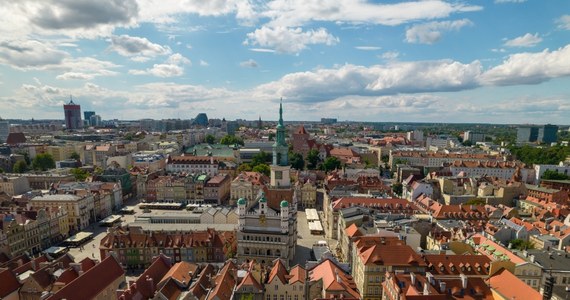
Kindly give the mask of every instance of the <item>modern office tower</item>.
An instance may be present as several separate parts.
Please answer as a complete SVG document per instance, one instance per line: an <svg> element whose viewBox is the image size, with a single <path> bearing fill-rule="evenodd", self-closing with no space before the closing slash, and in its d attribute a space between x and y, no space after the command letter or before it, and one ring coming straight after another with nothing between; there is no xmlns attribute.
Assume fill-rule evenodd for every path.
<svg viewBox="0 0 570 300"><path fill-rule="evenodd" d="M517 137L516 142L519 143L529 143L536 142L538 139L538 127L536 126L522 126L517 128Z"/></svg>
<svg viewBox="0 0 570 300"><path fill-rule="evenodd" d="M9 134L10 130L9 122L0 118L0 144L1 144L5 143Z"/></svg>
<svg viewBox="0 0 570 300"><path fill-rule="evenodd" d="M86 123L89 123L86 125L94 125L90 123L90 120L91 116L95 115L96 113L93 111L85 111L84 114L84 119Z"/></svg>
<svg viewBox="0 0 570 300"><path fill-rule="evenodd" d="M553 143L557 141L557 136L558 126L549 124L541 126L522 126L517 128L517 143L543 143L548 144Z"/></svg>
<svg viewBox="0 0 570 300"><path fill-rule="evenodd" d="M539 127L538 134L538 141L542 143L549 144L557 142L557 136L558 126L549 124Z"/></svg>
<svg viewBox="0 0 570 300"><path fill-rule="evenodd" d="M484 142L485 140L485 134L471 131L465 131L464 134L464 141L469 141L474 144L478 142Z"/></svg>
<svg viewBox="0 0 570 300"><path fill-rule="evenodd" d="M71 98L69 104L64 104L64 108L65 120L66 129L70 130L74 130L82 128L81 107L80 105L74 103L72 99Z"/></svg>
<svg viewBox="0 0 570 300"><path fill-rule="evenodd" d="M196 125L200 125L205 127L208 126L208 118L206 114L207 113L199 113L196 117L194 121L195 126Z"/></svg>

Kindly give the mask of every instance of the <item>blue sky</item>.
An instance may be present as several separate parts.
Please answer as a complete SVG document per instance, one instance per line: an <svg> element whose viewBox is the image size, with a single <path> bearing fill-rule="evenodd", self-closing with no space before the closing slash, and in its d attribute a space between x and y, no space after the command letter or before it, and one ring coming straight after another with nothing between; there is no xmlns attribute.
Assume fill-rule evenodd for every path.
<svg viewBox="0 0 570 300"><path fill-rule="evenodd" d="M336 117L340 120L422 122L552 123L570 125L570 0L417 1L313 0L213 0L209 1L171 0L20 0L1 4L0 13L4 20L0 24L0 118L63 118L62 104L72 95L84 110L94 110L104 119L191 118L201 111L218 118L276 119L278 100L283 97L286 120L318 120L322 117Z"/></svg>

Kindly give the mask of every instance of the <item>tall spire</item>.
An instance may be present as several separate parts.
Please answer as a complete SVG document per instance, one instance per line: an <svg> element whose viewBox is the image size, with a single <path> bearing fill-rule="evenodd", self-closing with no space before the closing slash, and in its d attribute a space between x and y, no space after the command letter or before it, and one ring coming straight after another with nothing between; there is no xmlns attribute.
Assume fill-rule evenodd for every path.
<svg viewBox="0 0 570 300"><path fill-rule="evenodd" d="M283 119L282 115L283 111L282 106L282 97L280 100L279 116L279 125L282 125L283 127Z"/></svg>

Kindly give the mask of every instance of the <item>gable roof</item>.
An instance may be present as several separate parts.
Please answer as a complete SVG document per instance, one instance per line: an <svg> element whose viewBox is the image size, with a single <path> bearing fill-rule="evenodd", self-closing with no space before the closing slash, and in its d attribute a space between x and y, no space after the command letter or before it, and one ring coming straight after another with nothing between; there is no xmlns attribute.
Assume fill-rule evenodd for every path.
<svg viewBox="0 0 570 300"><path fill-rule="evenodd" d="M408 245L376 245L364 250L359 249L359 257L365 265L371 264L400 266L405 265L412 265L425 266L426 264L422 258Z"/></svg>
<svg viewBox="0 0 570 300"><path fill-rule="evenodd" d="M281 259L277 259L273 267L272 268L268 278L268 283L272 283L276 277L277 278L281 281L282 284L287 284L288 281L287 278L288 273L286 268L282 260Z"/></svg>
<svg viewBox="0 0 570 300"><path fill-rule="evenodd" d="M326 291L344 291L356 299L360 299L360 295L352 276L346 273L339 267L329 259L327 259L309 270L309 280L313 282L315 281L322 280L323 284L323 289Z"/></svg>
<svg viewBox="0 0 570 300"><path fill-rule="evenodd" d="M234 288L236 284L236 275L235 277L236 268L235 264L231 260L226 262L226 263L222 269L218 274L215 279L215 286L208 295L207 298L209 300L213 299L220 300L228 300L232 299L233 293Z"/></svg>
<svg viewBox="0 0 570 300"><path fill-rule="evenodd" d="M242 288L240 287L246 286L250 286L255 288L255 289L260 291L264 289L263 288L259 282L257 281L253 275L253 273L248 271L246 275L242 280L240 284L238 285L236 289L238 290Z"/></svg>
<svg viewBox="0 0 570 300"><path fill-rule="evenodd" d="M289 284L293 284L297 282L305 283L307 276L307 272L305 269L298 265L296 265L291 269L289 274L290 278L289 279Z"/></svg>
<svg viewBox="0 0 570 300"><path fill-rule="evenodd" d="M48 299L52 300L59 299L76 299L78 294L84 299L93 299L104 289L110 285L117 279L124 276L125 272L117 260L113 255L110 255L101 262L74 280L52 295Z"/></svg>
<svg viewBox="0 0 570 300"><path fill-rule="evenodd" d="M0 299L3 299L10 294L15 291L20 287L20 284L17 278L13 272L6 268L0 268Z"/></svg>
<svg viewBox="0 0 570 300"><path fill-rule="evenodd" d="M357 236L361 236L363 235L361 231L359 230L358 226L354 223L353 223L345 229L346 235L350 238Z"/></svg>
<svg viewBox="0 0 570 300"><path fill-rule="evenodd" d="M542 299L542 295L537 291L532 288L519 279L514 275L506 269L502 269L496 273L488 279L488 283L491 287L494 290L506 299Z"/></svg>

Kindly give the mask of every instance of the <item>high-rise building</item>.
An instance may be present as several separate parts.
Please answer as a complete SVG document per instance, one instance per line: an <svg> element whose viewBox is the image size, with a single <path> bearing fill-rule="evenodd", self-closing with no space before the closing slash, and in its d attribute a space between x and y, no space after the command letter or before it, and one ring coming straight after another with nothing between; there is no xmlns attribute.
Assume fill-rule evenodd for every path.
<svg viewBox="0 0 570 300"><path fill-rule="evenodd" d="M474 144L478 142L484 142L485 140L485 134L477 132L469 131L465 131L463 140L466 142L469 141Z"/></svg>
<svg viewBox="0 0 570 300"><path fill-rule="evenodd" d="M5 143L9 134L9 128L10 130L9 122L0 118L0 144L1 144Z"/></svg>
<svg viewBox="0 0 570 300"><path fill-rule="evenodd" d="M99 115L91 115L89 119L89 124L92 126L101 126L102 124L101 120L101 116Z"/></svg>
<svg viewBox="0 0 570 300"><path fill-rule="evenodd" d="M517 128L517 143L535 143L535 142L548 144L553 143L557 141L557 136L558 126L549 124L541 126L522 126Z"/></svg>
<svg viewBox="0 0 570 300"><path fill-rule="evenodd" d="M64 104L64 108L65 120L66 129L70 130L74 130L82 128L81 110L81 106L77 104L74 103L72 99L71 98L69 104Z"/></svg>
<svg viewBox="0 0 570 300"><path fill-rule="evenodd" d="M522 126L517 128L517 138L516 142L519 143L529 143L536 142L538 138L538 127L534 126Z"/></svg>
<svg viewBox="0 0 570 300"><path fill-rule="evenodd" d="M91 116L95 115L96 113L93 111L85 111L84 114L84 119L88 126L89 125L94 125L90 123L90 120Z"/></svg>
<svg viewBox="0 0 570 300"><path fill-rule="evenodd" d="M549 144L557 142L557 138L558 126L549 124L539 127L538 134L538 141L542 143Z"/></svg>

